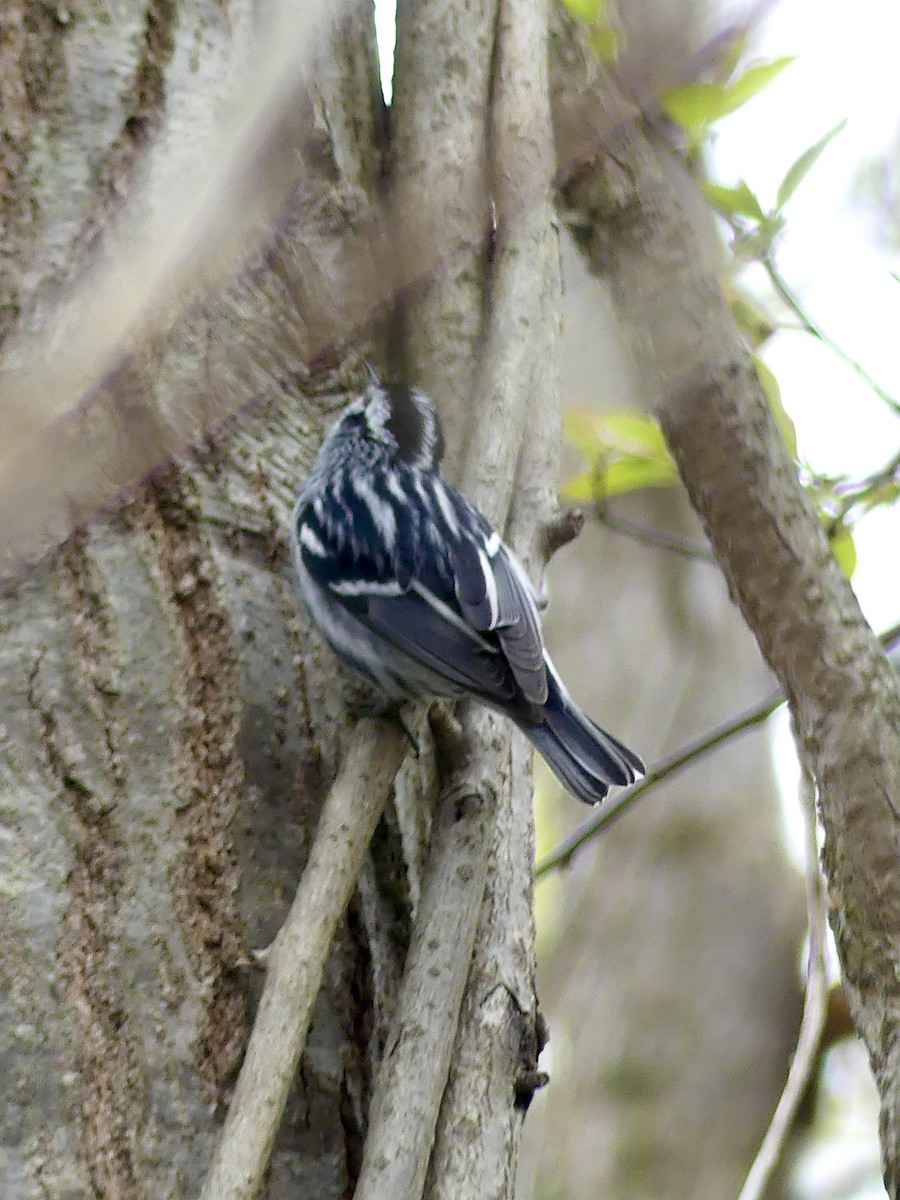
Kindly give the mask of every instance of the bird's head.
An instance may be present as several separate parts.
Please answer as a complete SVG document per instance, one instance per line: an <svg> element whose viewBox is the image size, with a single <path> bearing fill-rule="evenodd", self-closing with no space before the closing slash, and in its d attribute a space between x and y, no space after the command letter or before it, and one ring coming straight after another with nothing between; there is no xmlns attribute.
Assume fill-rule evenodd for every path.
<svg viewBox="0 0 900 1200"><path fill-rule="evenodd" d="M399 382L382 382L373 376L364 392L343 411L335 430L336 435L360 438L378 445L416 469L438 470L444 451L444 438L440 419L430 399L420 390Z"/></svg>

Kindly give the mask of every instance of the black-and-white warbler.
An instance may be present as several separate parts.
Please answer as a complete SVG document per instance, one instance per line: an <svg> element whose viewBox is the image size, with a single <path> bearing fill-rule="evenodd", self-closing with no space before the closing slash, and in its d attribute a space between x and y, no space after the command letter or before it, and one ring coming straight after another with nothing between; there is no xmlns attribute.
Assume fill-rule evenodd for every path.
<svg viewBox="0 0 900 1200"><path fill-rule="evenodd" d="M471 695L509 716L537 748L564 786L585 803L599 803L612 785L631 785L645 770L639 758L580 711L567 692L543 646L536 595L522 565L481 513L439 474L444 444L440 422L431 401L420 391L398 383L381 383L374 378L362 395L346 407L326 438L295 506L292 523L292 553L304 601L314 622L340 656L370 679L392 702Z"/></svg>

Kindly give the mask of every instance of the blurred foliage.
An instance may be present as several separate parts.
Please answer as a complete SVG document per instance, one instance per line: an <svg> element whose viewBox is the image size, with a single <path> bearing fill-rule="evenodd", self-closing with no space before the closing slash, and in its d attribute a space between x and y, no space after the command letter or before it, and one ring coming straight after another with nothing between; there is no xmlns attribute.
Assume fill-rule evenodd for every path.
<svg viewBox="0 0 900 1200"><path fill-rule="evenodd" d="M670 486L678 482L678 474L658 424L654 418L640 413L626 411L599 413L584 409L575 409L566 413L564 427L566 439L590 465L588 469L564 484L562 490L563 498L572 503L601 502L607 498L648 487Z"/></svg>
<svg viewBox="0 0 900 1200"><path fill-rule="evenodd" d="M660 98L661 109L688 135L691 150L698 149L706 137L712 124L747 103L794 61L792 56L756 63L737 73L735 56L733 52L726 57L716 77L710 82L687 82L666 90ZM738 54L743 47L743 36L735 41Z"/></svg>
<svg viewBox="0 0 900 1200"><path fill-rule="evenodd" d="M612 63L618 60L620 45L620 33L614 4L609 0L561 0L564 6L584 27L584 34L588 47L599 60Z"/></svg>
<svg viewBox="0 0 900 1200"><path fill-rule="evenodd" d="M852 524L861 516L875 507L894 504L900 499L900 450L872 475L857 480L847 476L825 477L817 473L799 456L795 427L783 404L778 381L761 355L767 341L782 327L800 328L851 367L895 414L900 416L900 400L890 395L807 314L778 269L776 258L778 240L785 227L785 208L846 122L841 122L803 151L788 167L778 187L774 205L767 209L744 179L730 185L704 177L700 151L714 123L755 97L795 60L789 56L740 67L745 35L738 35L718 65L711 80L681 84L666 91L659 100L664 111L687 135L687 160L702 193L731 233L730 258L723 286L735 320L745 340L773 417L827 535L833 552L843 572L850 578L857 564ZM567 414L565 436L587 466L564 484L561 495L570 503L595 503L602 520L604 503L614 497L645 488L675 485L679 479L658 424L652 416L623 410L600 414L579 409ZM740 274L750 263L762 268L785 312L774 316L740 283ZM604 0L564 0L568 8L586 22L603 22L608 15Z"/></svg>

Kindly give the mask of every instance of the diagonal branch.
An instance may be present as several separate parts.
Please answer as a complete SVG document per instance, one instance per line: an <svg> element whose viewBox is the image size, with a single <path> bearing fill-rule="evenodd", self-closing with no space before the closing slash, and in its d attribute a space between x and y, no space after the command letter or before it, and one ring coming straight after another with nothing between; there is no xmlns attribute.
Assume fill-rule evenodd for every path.
<svg viewBox="0 0 900 1200"><path fill-rule="evenodd" d="M764 723L784 702L784 695L780 690L776 690L755 705L676 750L654 765L640 782L624 790L612 801L608 801L590 818L584 822L537 865L535 878L540 879L556 869L568 867L576 853L585 845L614 823L639 799L667 779L694 765L698 760L718 749L739 735Z"/></svg>
<svg viewBox="0 0 900 1200"><path fill-rule="evenodd" d="M406 747L405 737L399 726L382 721L363 720L355 730L339 774L326 799L310 855L288 915L267 956L267 975L262 997L226 1121L201 1194L201 1200L255 1200L262 1185L291 1084L295 1077L334 933L355 886L364 857Z"/></svg>
<svg viewBox="0 0 900 1200"><path fill-rule="evenodd" d="M744 617L790 703L804 764L816 782L825 830L824 866L835 905L831 913L853 1018L867 1045L882 1101L881 1129L888 1194L900 1196L900 963L896 935L900 920L900 703L896 679L831 551L770 411L757 376L713 273L699 260L694 233L680 205L668 166L638 126L622 127L606 148L627 181L626 195L598 250L607 271L622 319L645 365L645 381L685 486ZM569 180L567 197L576 210L610 199L597 170Z"/></svg>
<svg viewBox="0 0 900 1200"><path fill-rule="evenodd" d="M530 776L521 746L513 747L511 783L509 736L493 715L464 709L461 715L469 757L461 777L451 780L442 800L423 898L418 912L398 1010L377 1082L358 1193L369 1200L425 1194L430 1197L494 1194L499 1181L511 1179L522 1116L511 1104L529 1046L536 1045L531 874L533 859ZM529 561L540 564L552 501L560 420L552 368L560 288L558 254L550 196L552 158L545 71L544 9L528 0L506 0L481 12L494 53L471 59L470 68L493 67L489 169L498 225L493 254L482 262L477 290L464 272L440 274L430 283L421 308L411 305L407 316L413 356L427 377L446 374L446 347L429 327L444 310L456 308L455 324L478 328L481 347L473 401L464 390L454 397L465 438L461 484L467 492L510 536ZM398 112L400 148L413 157L423 138L473 157L468 171L481 169L480 123L462 147L456 130L446 128L445 88L432 95L425 80L418 101L401 88L413 112ZM456 10L442 4L416 9L416 38L433 35ZM455 351L463 359L448 373L458 380L471 372L471 342L463 338ZM481 1136L471 1136L472 1105L481 1113ZM483 28L473 39L483 49ZM459 812L459 796L469 797Z"/></svg>
<svg viewBox="0 0 900 1200"><path fill-rule="evenodd" d="M700 759L715 751L735 738L765 722L786 700L782 689L777 689L743 712L685 744L653 765L641 781L620 793L613 801L605 803L597 813L579 826L536 866L536 878L540 879L556 869L566 868L580 849L614 823L638 800L667 779L690 767ZM881 644L888 652L900 638L900 626L895 625L880 635Z"/></svg>

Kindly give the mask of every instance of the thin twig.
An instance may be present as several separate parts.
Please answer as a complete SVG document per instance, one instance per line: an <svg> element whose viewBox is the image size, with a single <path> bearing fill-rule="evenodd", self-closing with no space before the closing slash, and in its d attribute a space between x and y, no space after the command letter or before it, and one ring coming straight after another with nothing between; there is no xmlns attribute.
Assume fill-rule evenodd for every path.
<svg viewBox="0 0 900 1200"><path fill-rule="evenodd" d="M539 879L554 869L568 866L577 851L603 829L615 822L638 798L667 778L681 771L734 737L764 722L785 701L782 692L778 690L738 716L706 733L660 760L640 782L621 792L614 802L608 803L575 831L537 865L535 878Z"/></svg>
<svg viewBox="0 0 900 1200"><path fill-rule="evenodd" d="M593 511L598 521L612 531L625 535L638 542L654 548L667 550L688 558L716 564L715 556L709 548L666 530L660 529L618 514L612 513L605 502L595 505Z"/></svg>
<svg viewBox="0 0 900 1200"><path fill-rule="evenodd" d="M861 364L850 355L821 328L805 310L778 269L771 255L766 255L761 259L761 263L774 289L783 302L797 318L804 332L815 338L852 370L896 415L900 415L900 402L877 383Z"/></svg>
<svg viewBox="0 0 900 1200"><path fill-rule="evenodd" d="M762 1200L772 1175L782 1156L800 1104L814 1069L827 1011L827 968L826 955L827 901L825 883L820 869L816 826L815 789L811 777L804 771L801 786L801 793L805 838L805 876L808 914L809 946L806 988L803 1012L796 1049L784 1088L770 1123L739 1196L739 1200Z"/></svg>
<svg viewBox="0 0 900 1200"><path fill-rule="evenodd" d="M262 1184L291 1084L294 1080L334 933L358 878L362 862L407 744L398 724L364 719L353 733L341 770L325 801L311 852L289 913L268 954L265 987L226 1121L199 1200L255 1200Z"/></svg>
<svg viewBox="0 0 900 1200"><path fill-rule="evenodd" d="M553 870L568 866L577 851L601 831L613 823L639 798L665 779L681 771L734 737L764 722L786 700L780 688L739 715L707 732L664 758L649 771L643 780L619 794L615 801L607 804L593 817L585 822L537 865L535 878L539 879ZM882 633L879 639L886 651L900 639L900 622Z"/></svg>
<svg viewBox="0 0 900 1200"><path fill-rule="evenodd" d="M832 527L836 527L845 521L850 512L857 506L866 502L867 498L880 486L894 481L900 471L900 450L888 460L884 466L863 480L853 484L835 487L835 494L839 495L843 491L838 509L832 520Z"/></svg>

